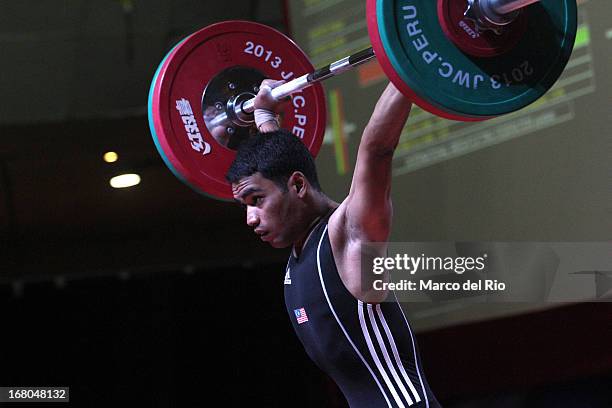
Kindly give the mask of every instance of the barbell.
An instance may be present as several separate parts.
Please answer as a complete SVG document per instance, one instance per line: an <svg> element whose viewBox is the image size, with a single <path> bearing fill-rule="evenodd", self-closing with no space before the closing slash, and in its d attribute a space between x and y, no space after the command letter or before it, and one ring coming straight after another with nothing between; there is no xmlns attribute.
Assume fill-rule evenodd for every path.
<svg viewBox="0 0 612 408"><path fill-rule="evenodd" d="M476 121L489 119L521 109L540 98L558 80L570 57L577 30L577 8L575 0L367 0L366 13L371 46L319 69L314 68L302 50L285 35L265 25L246 21L226 21L206 27L188 36L172 48L161 62L153 78L149 94L148 111L150 129L157 148L165 163L176 176L197 191L217 199L232 200L231 187L224 177L240 143L256 132L253 123L254 97L263 78L283 79L287 81L271 91L276 99L291 97L281 113L283 127L293 131L316 157L321 146L326 124L326 106L321 82L375 58L394 85L420 107L436 115L453 120Z"/></svg>

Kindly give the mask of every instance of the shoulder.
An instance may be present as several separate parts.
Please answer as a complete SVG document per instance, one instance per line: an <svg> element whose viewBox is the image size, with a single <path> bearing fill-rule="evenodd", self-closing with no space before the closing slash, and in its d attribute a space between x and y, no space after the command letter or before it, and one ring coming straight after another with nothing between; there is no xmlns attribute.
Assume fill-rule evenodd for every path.
<svg viewBox="0 0 612 408"><path fill-rule="evenodd" d="M361 202L358 197L354 197L350 193L342 202L330 217L328 222L330 235L334 235L334 238L338 244L344 244L352 242L386 242L389 237L393 212L392 202L390 197L386 199L384 205L374 208L369 207L367 203Z"/></svg>
<svg viewBox="0 0 612 408"><path fill-rule="evenodd" d="M386 298L386 292L380 291L372 291L371 286L367 284L370 277L362 275L361 265L362 261L364 244L370 241L359 231L351 231L351 223L347 221L347 201L345 199L330 217L328 223L328 236L337 271L344 285L354 298L369 303L378 303L382 301ZM384 251L384 246L377 249Z"/></svg>
<svg viewBox="0 0 612 408"><path fill-rule="evenodd" d="M341 256L349 249L359 249L363 243L372 243L370 242L384 243L388 240L391 215L391 210L383 216L379 214L374 214L369 217L366 224L356 222L352 218L350 207L350 196L342 202L330 217L328 221L328 229L330 242L334 251L334 256Z"/></svg>

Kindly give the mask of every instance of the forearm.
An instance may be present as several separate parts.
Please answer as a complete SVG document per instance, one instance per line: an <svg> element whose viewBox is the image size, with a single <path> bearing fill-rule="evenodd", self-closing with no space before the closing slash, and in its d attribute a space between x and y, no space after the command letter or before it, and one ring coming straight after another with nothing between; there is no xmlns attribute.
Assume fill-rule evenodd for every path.
<svg viewBox="0 0 612 408"><path fill-rule="evenodd" d="M383 153L393 153L398 143L400 136L410 112L412 105L411 101L399 91L398 91L391 82L384 91L377 103L370 119L364 131L361 142L364 147Z"/></svg>

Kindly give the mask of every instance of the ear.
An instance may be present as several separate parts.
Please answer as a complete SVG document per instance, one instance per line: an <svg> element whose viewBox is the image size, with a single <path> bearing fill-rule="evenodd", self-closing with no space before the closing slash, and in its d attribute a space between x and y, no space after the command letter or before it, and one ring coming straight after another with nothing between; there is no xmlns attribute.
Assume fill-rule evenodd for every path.
<svg viewBox="0 0 612 408"><path fill-rule="evenodd" d="M306 178L302 172L296 171L290 177L287 183L289 191L294 192L299 196L297 197L303 198L306 194L309 188L309 184Z"/></svg>

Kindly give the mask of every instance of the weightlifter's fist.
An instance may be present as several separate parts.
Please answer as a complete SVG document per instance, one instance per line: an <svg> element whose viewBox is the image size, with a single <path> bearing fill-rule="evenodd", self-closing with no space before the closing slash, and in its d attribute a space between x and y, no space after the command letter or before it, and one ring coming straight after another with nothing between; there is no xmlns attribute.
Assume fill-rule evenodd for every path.
<svg viewBox="0 0 612 408"><path fill-rule="evenodd" d="M254 113L255 117L255 122L258 129L262 133L274 131L279 129L278 113L283 102L274 99L271 94L272 89L284 83L285 81L266 79L261 82L258 94L256 95L254 103L255 109Z"/></svg>

